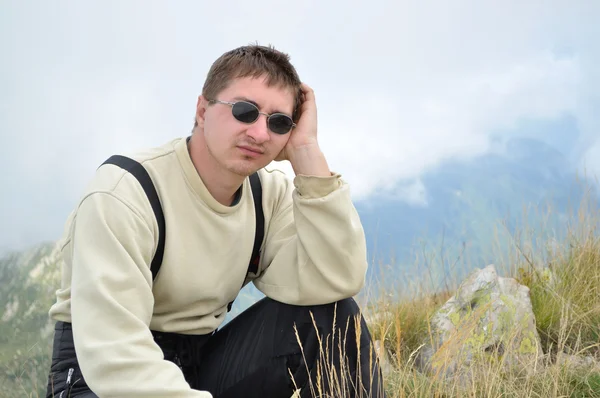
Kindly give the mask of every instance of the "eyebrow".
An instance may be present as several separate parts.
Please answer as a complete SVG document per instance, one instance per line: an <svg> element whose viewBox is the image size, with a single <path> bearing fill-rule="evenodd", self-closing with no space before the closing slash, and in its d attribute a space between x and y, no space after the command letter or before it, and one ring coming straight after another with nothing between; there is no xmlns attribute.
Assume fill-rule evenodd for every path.
<svg viewBox="0 0 600 398"><path fill-rule="evenodd" d="M234 100L240 100L248 102L253 104L259 108L260 110L261 106L258 103L246 97L242 96L238 96L234 97ZM274 112L270 112L270 114L279 113L281 113L289 116L290 115L286 112L281 111L277 110L272 111Z"/></svg>

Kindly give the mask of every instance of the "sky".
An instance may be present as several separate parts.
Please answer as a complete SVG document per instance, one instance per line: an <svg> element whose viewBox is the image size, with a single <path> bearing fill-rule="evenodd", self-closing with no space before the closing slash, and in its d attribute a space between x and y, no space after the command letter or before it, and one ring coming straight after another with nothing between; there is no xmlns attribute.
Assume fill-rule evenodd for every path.
<svg viewBox="0 0 600 398"><path fill-rule="evenodd" d="M0 1L0 187L0 251L60 237L66 219L98 165L110 155L162 144L191 132L196 101L211 63L226 50L250 43L269 44L289 54L302 79L315 90L319 115L319 140L330 166L350 183L355 200L367 200L377 193L393 191L409 202L426 189L418 178L452 160L483 156L509 137L542 134L522 127L523 120L561 125L565 117L572 119L577 133L561 139L570 143L577 166L591 173L600 173L600 25L600 1L511 1L322 1L284 2L260 0L219 2L130 0L126 1ZM291 174L289 164L274 165Z"/></svg>

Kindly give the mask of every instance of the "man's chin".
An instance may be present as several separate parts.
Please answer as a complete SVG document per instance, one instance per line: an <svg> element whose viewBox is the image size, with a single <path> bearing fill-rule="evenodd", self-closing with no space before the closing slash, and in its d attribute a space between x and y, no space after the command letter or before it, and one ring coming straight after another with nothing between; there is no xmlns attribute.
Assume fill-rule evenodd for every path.
<svg viewBox="0 0 600 398"><path fill-rule="evenodd" d="M262 161L260 164L253 162L248 162L248 163L241 165L236 165L230 168L230 171L238 175L243 177L247 177L253 174L260 169L264 168L267 164L262 165Z"/></svg>

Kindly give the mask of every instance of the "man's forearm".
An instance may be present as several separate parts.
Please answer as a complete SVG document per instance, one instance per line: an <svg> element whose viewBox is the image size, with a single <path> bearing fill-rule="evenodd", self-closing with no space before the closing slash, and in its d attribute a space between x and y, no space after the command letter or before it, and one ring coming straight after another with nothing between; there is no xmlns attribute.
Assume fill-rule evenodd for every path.
<svg viewBox="0 0 600 398"><path fill-rule="evenodd" d="M317 176L328 177L332 175L324 155L317 143L311 145L306 145L296 149L289 155L289 159L296 175Z"/></svg>

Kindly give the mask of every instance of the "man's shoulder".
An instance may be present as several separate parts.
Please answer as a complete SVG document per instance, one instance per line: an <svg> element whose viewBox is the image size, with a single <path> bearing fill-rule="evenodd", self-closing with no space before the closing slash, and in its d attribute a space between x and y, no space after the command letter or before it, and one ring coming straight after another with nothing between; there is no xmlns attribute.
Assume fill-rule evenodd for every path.
<svg viewBox="0 0 600 398"><path fill-rule="evenodd" d="M116 153L113 155L121 155L132 159L145 166L153 166L163 158L171 155L175 156L176 145L186 139L182 137L177 137L159 145L146 147L132 151L120 153Z"/></svg>
<svg viewBox="0 0 600 398"><path fill-rule="evenodd" d="M67 242L72 232L71 227L80 210L81 206L86 202L97 212L106 214L124 211L131 211L144 218L148 225L152 225L155 221L153 210L142 186L135 176L123 168L112 164L103 165L104 161L114 155L126 156L142 164L153 178L153 183L158 188L160 181L154 181L154 176L165 175L164 171L177 161L175 152L177 143L186 138L177 138L158 146L144 148L134 151L110 154L98 164L93 174L80 194L76 205L69 215L63 239Z"/></svg>
<svg viewBox="0 0 600 398"><path fill-rule="evenodd" d="M175 160L175 148L176 144L186 138L176 138L157 146L143 148L127 152L115 153L109 155L99 164L86 189L85 188L84 196L100 192L116 194L118 190L123 193L133 190L138 195L141 188L138 182L132 174L122 167L112 164L104 164L111 156L116 155L127 157L142 165L154 179L154 175L161 175L160 170Z"/></svg>

